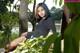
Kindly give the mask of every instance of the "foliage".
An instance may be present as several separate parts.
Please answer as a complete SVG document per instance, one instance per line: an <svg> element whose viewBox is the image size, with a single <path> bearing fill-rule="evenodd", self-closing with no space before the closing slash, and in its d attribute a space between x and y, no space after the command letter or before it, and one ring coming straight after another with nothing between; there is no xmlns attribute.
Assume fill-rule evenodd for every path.
<svg viewBox="0 0 80 53"><path fill-rule="evenodd" d="M80 3L80 2L66 2L67 7L69 8L70 12L76 14L80 14L80 5L79 7Z"/></svg>
<svg viewBox="0 0 80 53"><path fill-rule="evenodd" d="M59 3L60 7L62 5L63 1L64 0L53 0L53 2L57 5ZM59 1L59 2L58 2L58 1Z"/></svg>
<svg viewBox="0 0 80 53"><path fill-rule="evenodd" d="M5 5L7 4L5 4L6 2L0 0L0 13L3 14L7 11L7 9Z"/></svg>
<svg viewBox="0 0 80 53"><path fill-rule="evenodd" d="M18 34L12 33L11 32L10 41L11 41L19 37Z"/></svg>
<svg viewBox="0 0 80 53"><path fill-rule="evenodd" d="M10 39L9 37L11 36L11 30L13 26L17 24L18 20L18 18L14 16L13 16L8 12L6 12L6 13L2 15L1 13L0 16L1 22L2 26L1 24L2 28L2 30L3 32L0 36L2 36L2 38L0 42L1 43L3 44L2 48L3 47L8 43L9 43Z"/></svg>
<svg viewBox="0 0 80 53"><path fill-rule="evenodd" d="M80 15L80 10L78 9L80 9L79 5L80 7L80 2L65 2L65 3L70 11L72 13L76 16L74 17L73 17L72 21L70 23L67 27L64 33L64 44L65 48L64 46L64 52L67 53L79 53L79 48L80 44L79 46L80 36L80 17L79 13ZM67 43L68 43L68 44L67 45Z"/></svg>
<svg viewBox="0 0 80 53"><path fill-rule="evenodd" d="M79 53L79 49L80 45L79 46L80 36L80 15L79 14L80 12L79 7L80 9L79 5L80 7L80 2L75 2L77 3L73 2L65 2L65 3L67 6L70 12L70 13L75 15L75 17L73 17L73 18L67 27L64 33L64 53ZM75 6L75 7L74 8L74 6Z"/></svg>
<svg viewBox="0 0 80 53"><path fill-rule="evenodd" d="M7 7L6 6L9 2L12 3L13 3L14 0L0 0L0 13L3 14L7 11L8 11Z"/></svg>
<svg viewBox="0 0 80 53"><path fill-rule="evenodd" d="M62 4L63 0L60 0L59 3L60 7Z"/></svg>
<svg viewBox="0 0 80 53"><path fill-rule="evenodd" d="M80 27L79 29L80 25L80 16L76 16L75 19L74 18L66 29L64 33L64 47L65 45L64 52L67 53L79 53L79 43L80 31ZM67 43L68 43L68 44L67 45Z"/></svg>
<svg viewBox="0 0 80 53"><path fill-rule="evenodd" d="M18 18L14 16L13 16L8 12L7 12L3 15L2 22L3 26L7 27L5 26L11 27L15 25L16 23L17 25L18 19Z"/></svg>
<svg viewBox="0 0 80 53"><path fill-rule="evenodd" d="M59 33L55 33L45 38L42 36L38 37L40 38L35 38L35 37L31 39L27 39L26 42L19 43L19 44L15 50L14 49L13 53L54 53L52 52L57 53L55 52L60 53L61 53L61 49L59 48L61 48L60 44L61 46L60 40L61 42L61 37ZM54 46L50 44L54 43ZM50 48L50 46L51 46L51 47ZM53 47L55 48L52 48ZM58 48L58 49L57 50L57 48Z"/></svg>
<svg viewBox="0 0 80 53"><path fill-rule="evenodd" d="M55 33L53 34L47 38L44 46L43 49L42 53L52 53L47 49L49 49L52 43L54 43L54 46L52 47L54 47L52 51L52 52L56 53L56 52L60 53L61 53L60 47L61 49L59 42L60 44L61 38L61 37L59 33ZM57 48L58 48L58 49L57 50ZM55 51L55 52L54 52L54 51Z"/></svg>
<svg viewBox="0 0 80 53"><path fill-rule="evenodd" d="M10 0L10 3L13 3L14 1L15 0Z"/></svg>
<svg viewBox="0 0 80 53"><path fill-rule="evenodd" d="M54 44L53 53L63 53L63 51L61 51L61 47L62 49L61 44L61 38L62 38L61 34L58 34L58 37L55 39Z"/></svg>
<svg viewBox="0 0 80 53"><path fill-rule="evenodd" d="M40 38L33 37L35 38L27 39L26 42L19 43L19 44L16 49L17 50L12 51L15 53L41 53L42 52L42 48L45 42L45 41L47 39L42 36L38 37Z"/></svg>
<svg viewBox="0 0 80 53"><path fill-rule="evenodd" d="M63 11L62 9L54 7L52 7L50 11L51 13L51 17L55 20L61 20L62 19Z"/></svg>
<svg viewBox="0 0 80 53"><path fill-rule="evenodd" d="M0 48L3 48L6 44L5 45L6 38L5 40L3 35L1 35L5 32L4 31L0 31ZM9 38L10 38L10 41L15 39L19 36L16 34L11 34Z"/></svg>
<svg viewBox="0 0 80 53"><path fill-rule="evenodd" d="M31 3L34 3L34 0L28 0L30 4Z"/></svg>
<svg viewBox="0 0 80 53"><path fill-rule="evenodd" d="M6 12L6 13L2 15L3 14L0 14L1 24L2 22L2 26L3 32L5 30L6 31L7 30L11 30L13 26L17 24L19 21L18 20L18 16L14 14L16 13L11 14L10 12Z"/></svg>

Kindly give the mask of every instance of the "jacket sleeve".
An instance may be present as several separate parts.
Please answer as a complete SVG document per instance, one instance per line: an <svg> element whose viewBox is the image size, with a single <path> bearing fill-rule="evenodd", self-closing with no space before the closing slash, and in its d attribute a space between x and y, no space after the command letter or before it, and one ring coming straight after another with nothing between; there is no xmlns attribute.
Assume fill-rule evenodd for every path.
<svg viewBox="0 0 80 53"><path fill-rule="evenodd" d="M56 32L56 29L54 20L50 18L47 22L48 22L47 25L50 30L52 30L53 33Z"/></svg>

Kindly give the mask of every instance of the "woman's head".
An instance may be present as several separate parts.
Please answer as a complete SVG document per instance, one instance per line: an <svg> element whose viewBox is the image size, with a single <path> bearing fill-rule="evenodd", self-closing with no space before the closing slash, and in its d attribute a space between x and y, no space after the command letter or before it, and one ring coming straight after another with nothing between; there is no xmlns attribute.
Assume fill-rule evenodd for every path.
<svg viewBox="0 0 80 53"><path fill-rule="evenodd" d="M45 18L43 17L47 18L50 17L50 13L48 8L46 4L44 3L39 3L36 8L35 15L36 19Z"/></svg>

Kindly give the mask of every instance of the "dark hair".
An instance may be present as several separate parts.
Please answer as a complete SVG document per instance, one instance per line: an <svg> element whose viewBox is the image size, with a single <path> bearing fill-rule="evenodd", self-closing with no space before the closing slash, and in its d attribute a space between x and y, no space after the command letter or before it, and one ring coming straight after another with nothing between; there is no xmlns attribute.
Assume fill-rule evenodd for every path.
<svg viewBox="0 0 80 53"><path fill-rule="evenodd" d="M41 18L38 14L38 7L42 6L44 9L46 14L45 17L47 18L51 16L48 8L46 4L44 3L39 3L36 8L35 13L35 14L36 19L41 19Z"/></svg>

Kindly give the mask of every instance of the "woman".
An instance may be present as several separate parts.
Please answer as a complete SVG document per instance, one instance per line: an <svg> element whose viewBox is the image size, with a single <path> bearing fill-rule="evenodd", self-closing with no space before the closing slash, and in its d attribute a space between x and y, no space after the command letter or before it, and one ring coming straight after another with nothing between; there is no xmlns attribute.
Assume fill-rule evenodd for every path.
<svg viewBox="0 0 80 53"><path fill-rule="evenodd" d="M36 8L35 14L36 20L36 21L39 23L35 26L34 31L30 32L26 32L21 35L22 36L18 38L13 41L9 44L7 46L5 50L6 52L10 51L15 47L19 44L17 43L24 41L32 36L34 37L38 37L42 35L45 37L47 36L50 30L53 30L51 31L56 32L55 24L53 19L51 18L50 17L50 13L48 8L46 4L42 3L39 3Z"/></svg>

